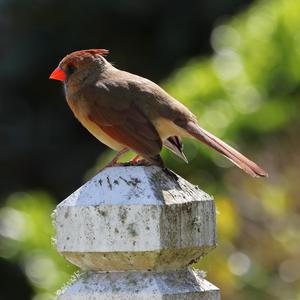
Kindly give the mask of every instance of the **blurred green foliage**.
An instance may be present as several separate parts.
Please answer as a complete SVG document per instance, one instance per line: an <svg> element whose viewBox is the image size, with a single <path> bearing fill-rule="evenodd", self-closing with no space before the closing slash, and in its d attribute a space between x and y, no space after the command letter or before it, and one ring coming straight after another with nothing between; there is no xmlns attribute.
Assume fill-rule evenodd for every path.
<svg viewBox="0 0 300 300"><path fill-rule="evenodd" d="M170 154L163 152L167 165L189 180L216 195L219 247L196 266L208 271L208 279L221 288L223 299L278 299L291 300L300 299L300 206L296 196L300 193L298 181L300 164L299 138L300 86L300 2L296 0L267 0L258 2L245 12L230 20L216 26L210 39L215 53L209 58L195 58L177 71L164 83L164 87L175 97L187 105L197 115L201 125L232 144L236 143L245 154L258 161L270 171L270 180L256 180L248 177L235 168L228 169L230 165L226 160L194 141L186 141L186 151L190 164L185 166ZM34 299L45 300L66 282L68 275L75 270L60 258L51 244L53 233L50 217L55 202L45 193L13 194L1 210L1 240L0 255L21 265L35 290L37 295ZM98 167L109 159L112 153L106 153L100 158Z"/></svg>
<svg viewBox="0 0 300 300"><path fill-rule="evenodd" d="M212 58L195 58L168 79L164 86L173 95L188 106L198 117L200 124L220 137L238 144L244 152L254 152L256 145L263 146L265 135L280 132L298 120L300 104L299 98L300 68L300 34L299 1L293 0L279 0L275 1L261 1L246 12L236 17L232 20L216 27L213 32L211 38L214 54ZM185 174L193 176L195 169L201 169L201 167L208 162L199 160L198 152L211 156L217 165L227 164L211 151L191 141L187 148L197 148L189 157L193 164L193 169L186 165ZM214 170L214 166L210 165L209 170ZM219 173L219 169L214 172Z"/></svg>
<svg viewBox="0 0 300 300"><path fill-rule="evenodd" d="M54 236L54 230L51 220L51 215L55 207L54 200L50 196L43 192L35 192L31 193L17 193L10 196L5 205L0 211L0 256L18 263L24 271L36 294L33 300L45 300L52 299L55 291L61 288L63 283L69 280L70 274L75 271L75 267L67 263L62 257L57 254L52 240Z"/></svg>

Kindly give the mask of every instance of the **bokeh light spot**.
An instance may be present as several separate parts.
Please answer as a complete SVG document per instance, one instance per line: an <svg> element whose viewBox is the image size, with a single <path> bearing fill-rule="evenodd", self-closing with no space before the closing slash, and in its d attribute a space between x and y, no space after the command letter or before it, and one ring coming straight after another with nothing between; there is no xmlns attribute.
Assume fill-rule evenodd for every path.
<svg viewBox="0 0 300 300"><path fill-rule="evenodd" d="M215 70L220 78L221 79L226 81L229 80L233 79L237 77L242 73L243 69L243 67L239 54L232 49L225 49L220 51L214 56L213 61L213 66Z"/></svg>
<svg viewBox="0 0 300 300"><path fill-rule="evenodd" d="M300 260L290 259L282 262L279 267L279 275L282 280L289 283L293 282L300 278Z"/></svg>
<svg viewBox="0 0 300 300"><path fill-rule="evenodd" d="M251 261L249 257L245 254L241 252L236 252L232 254L231 255L228 260L228 266L230 270L234 275L241 276L245 275L249 270L251 266Z"/></svg>
<svg viewBox="0 0 300 300"><path fill-rule="evenodd" d="M231 26L227 25L220 25L213 30L211 38L211 44L213 48L216 52L218 52L222 49L227 48L236 48L240 45L241 39L239 32Z"/></svg>
<svg viewBox="0 0 300 300"><path fill-rule="evenodd" d="M0 210L0 235L7 238L15 240L21 240L24 238L26 231L26 222L24 214L15 209L9 207L5 207Z"/></svg>

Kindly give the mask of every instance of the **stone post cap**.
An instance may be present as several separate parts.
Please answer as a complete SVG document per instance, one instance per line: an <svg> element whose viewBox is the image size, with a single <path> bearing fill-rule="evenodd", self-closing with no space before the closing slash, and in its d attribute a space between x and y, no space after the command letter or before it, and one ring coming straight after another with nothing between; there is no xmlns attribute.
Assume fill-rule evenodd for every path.
<svg viewBox="0 0 300 300"><path fill-rule="evenodd" d="M215 228L215 210L213 198L195 186L180 177L177 182L159 168L154 166L109 167L98 174L58 205L54 215L57 233L56 238L56 244L58 251L74 264L85 270L109 271L130 270L173 270L183 268L205 254L216 245Z"/></svg>

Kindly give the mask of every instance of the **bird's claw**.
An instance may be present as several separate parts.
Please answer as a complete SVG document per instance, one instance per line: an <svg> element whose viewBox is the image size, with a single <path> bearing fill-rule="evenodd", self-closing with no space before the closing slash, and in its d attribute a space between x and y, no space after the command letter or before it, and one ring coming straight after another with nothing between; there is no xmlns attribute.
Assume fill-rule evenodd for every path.
<svg viewBox="0 0 300 300"><path fill-rule="evenodd" d="M142 159L140 160L132 161L134 160L127 162L121 164L124 166L149 166L152 164L144 159Z"/></svg>

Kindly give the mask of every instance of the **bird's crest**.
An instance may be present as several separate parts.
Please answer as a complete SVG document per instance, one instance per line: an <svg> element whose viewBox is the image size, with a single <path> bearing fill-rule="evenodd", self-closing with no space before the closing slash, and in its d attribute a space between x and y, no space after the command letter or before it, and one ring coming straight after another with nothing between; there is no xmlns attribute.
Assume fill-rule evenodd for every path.
<svg viewBox="0 0 300 300"><path fill-rule="evenodd" d="M71 61L75 59L81 59L88 56L93 55L97 55L97 54L102 56L106 56L109 52L109 50L103 49L89 49L85 50L79 50L71 53L66 56L65 57L61 62L62 63L67 61Z"/></svg>
<svg viewBox="0 0 300 300"><path fill-rule="evenodd" d="M72 55L74 52L74 54L76 53L78 55L84 55L85 53L94 54L98 54L102 56L104 56L108 54L109 52L109 50L103 49L89 49L85 50L81 50L73 52Z"/></svg>

